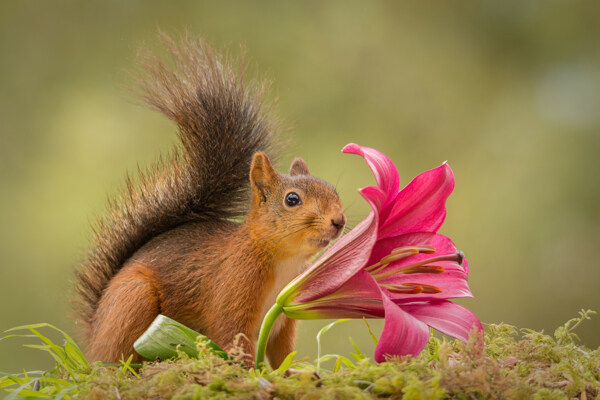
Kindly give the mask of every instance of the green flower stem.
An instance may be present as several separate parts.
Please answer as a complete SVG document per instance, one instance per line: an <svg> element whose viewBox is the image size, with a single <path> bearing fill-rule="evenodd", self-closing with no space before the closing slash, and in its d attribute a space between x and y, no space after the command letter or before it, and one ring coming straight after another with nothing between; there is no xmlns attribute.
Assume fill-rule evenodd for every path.
<svg viewBox="0 0 600 400"><path fill-rule="evenodd" d="M267 313L264 318L261 326L257 345L256 356L256 367L262 370L265 366L264 360L267 343L269 338L270 332L278 316L283 312L283 308L279 304L275 303Z"/></svg>

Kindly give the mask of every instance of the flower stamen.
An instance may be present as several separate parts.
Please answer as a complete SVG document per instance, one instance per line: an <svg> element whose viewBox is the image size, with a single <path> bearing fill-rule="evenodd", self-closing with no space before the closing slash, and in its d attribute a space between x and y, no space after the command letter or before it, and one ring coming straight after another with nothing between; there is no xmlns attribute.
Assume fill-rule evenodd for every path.
<svg viewBox="0 0 600 400"><path fill-rule="evenodd" d="M401 247L393 249L388 255L384 257L377 263L365 268L366 271L372 273L376 273L389 265L389 263L421 253L430 254L435 253L435 247L424 245L426 246L419 246Z"/></svg>
<svg viewBox="0 0 600 400"><path fill-rule="evenodd" d="M439 274L444 272L445 271L444 267L435 265L415 265L415 266L408 268L403 268L401 273L405 274L424 273L428 273Z"/></svg>
<svg viewBox="0 0 600 400"><path fill-rule="evenodd" d="M419 293L433 294L442 292L442 289L432 285L421 284L415 283L407 283L398 285L390 284L381 284L380 286L385 288L392 293L397 294L421 294Z"/></svg>
<svg viewBox="0 0 600 400"><path fill-rule="evenodd" d="M454 261L461 265L464 258L463 252L458 252L452 254L430 258L416 263L403 266L377 274L382 268L380 268L376 271L372 271L371 273L374 279L378 280L386 277L400 273L406 273L410 274L419 272L424 273L440 273L444 272L444 268L440 266L429 265L430 263L444 261Z"/></svg>

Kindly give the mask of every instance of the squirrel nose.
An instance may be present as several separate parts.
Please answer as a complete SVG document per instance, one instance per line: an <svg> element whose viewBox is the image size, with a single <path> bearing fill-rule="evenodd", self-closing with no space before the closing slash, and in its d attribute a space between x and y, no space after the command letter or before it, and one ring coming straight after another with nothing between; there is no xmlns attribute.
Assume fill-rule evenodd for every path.
<svg viewBox="0 0 600 400"><path fill-rule="evenodd" d="M346 218L344 214L343 214L331 219L331 223L339 232L344 227L346 222Z"/></svg>

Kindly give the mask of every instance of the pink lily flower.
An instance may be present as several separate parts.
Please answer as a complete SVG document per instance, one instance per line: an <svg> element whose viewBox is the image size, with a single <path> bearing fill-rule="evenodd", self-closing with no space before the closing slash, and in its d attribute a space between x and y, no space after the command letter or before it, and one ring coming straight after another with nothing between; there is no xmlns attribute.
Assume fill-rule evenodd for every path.
<svg viewBox="0 0 600 400"><path fill-rule="evenodd" d="M349 143L342 152L356 154L363 157L375 175L377 185L359 190L372 209L365 219L327 251L309 268L281 291L271 312L266 316L263 325L268 324L269 315L274 318L282 312L294 319L351 318L385 318L384 328L375 352L376 361L381 362L390 356L418 355L428 343L431 327L466 342L472 329L483 330L479 319L467 309L448 300L452 298L472 297L467 281L468 267L466 260L449 238L436 233L444 221L446 213L445 202L455 186L451 168L446 163L419 175L399 192L399 175L394 165L388 157L376 150ZM256 362L261 361L261 337Z"/></svg>

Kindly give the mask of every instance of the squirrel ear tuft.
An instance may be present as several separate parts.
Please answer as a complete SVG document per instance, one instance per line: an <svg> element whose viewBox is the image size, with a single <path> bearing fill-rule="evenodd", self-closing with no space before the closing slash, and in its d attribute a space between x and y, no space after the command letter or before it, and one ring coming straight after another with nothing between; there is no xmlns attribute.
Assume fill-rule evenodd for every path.
<svg viewBox="0 0 600 400"><path fill-rule="evenodd" d="M291 176L300 175L310 175L310 173L307 165L305 161L301 158L295 158L290 168L290 174Z"/></svg>
<svg viewBox="0 0 600 400"><path fill-rule="evenodd" d="M273 185L279 178L278 173L276 172L266 154L259 152L254 155L250 170L250 180L253 191L255 195L259 196L260 201L265 201Z"/></svg>

